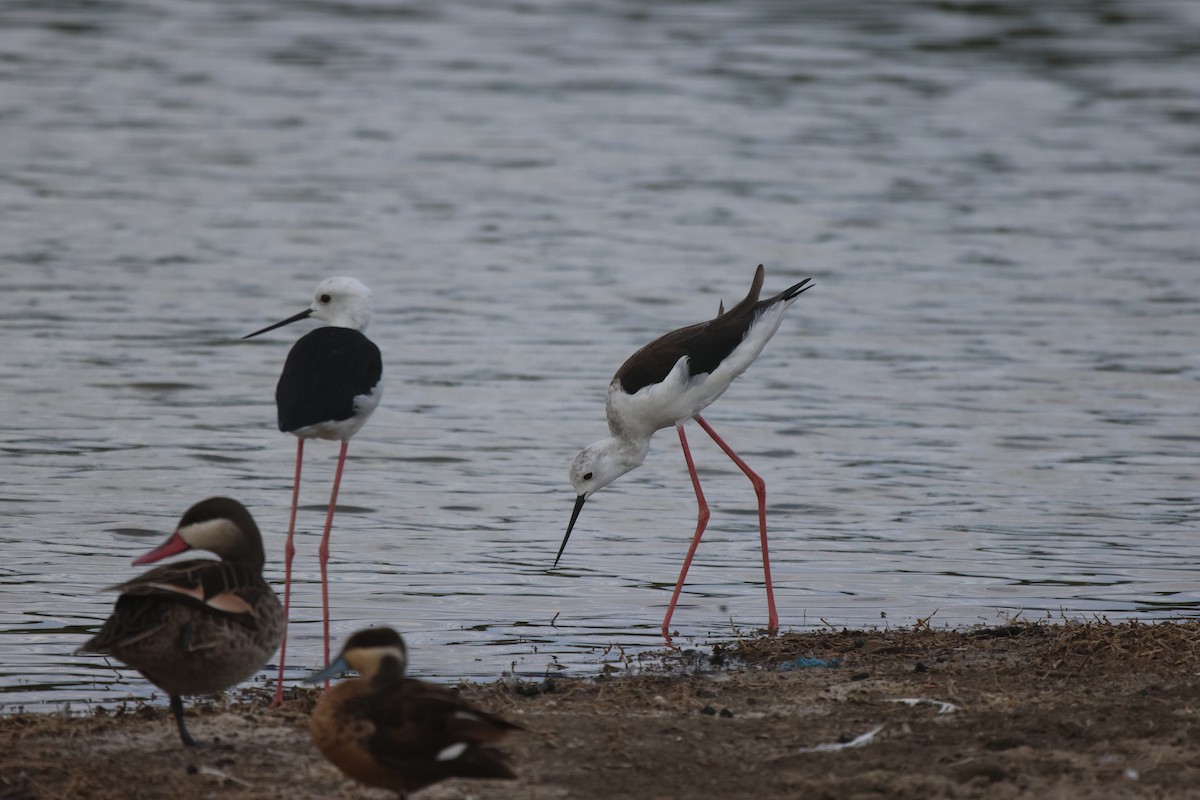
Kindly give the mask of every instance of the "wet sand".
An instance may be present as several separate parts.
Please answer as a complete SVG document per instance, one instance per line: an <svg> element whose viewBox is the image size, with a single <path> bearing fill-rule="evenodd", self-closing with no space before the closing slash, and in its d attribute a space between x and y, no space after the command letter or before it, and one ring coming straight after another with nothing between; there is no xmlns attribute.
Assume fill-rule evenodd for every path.
<svg viewBox="0 0 1200 800"><path fill-rule="evenodd" d="M1200 687L1200 622L1023 624L974 630L836 631L741 639L701 652L664 652L633 665L638 675L602 674L594 678L462 685L466 698L525 727L502 744L520 778L510 782L447 781L416 794L418 798L743 798L1167 798L1200 797ZM78 719L50 713L0 718L0 799L141 798L384 798L390 794L352 784L321 758L309 740L305 723L318 691L296 689L282 709L268 709L268 690L254 687L235 698L188 702L189 728L207 746L185 750L165 707L131 706Z"/></svg>

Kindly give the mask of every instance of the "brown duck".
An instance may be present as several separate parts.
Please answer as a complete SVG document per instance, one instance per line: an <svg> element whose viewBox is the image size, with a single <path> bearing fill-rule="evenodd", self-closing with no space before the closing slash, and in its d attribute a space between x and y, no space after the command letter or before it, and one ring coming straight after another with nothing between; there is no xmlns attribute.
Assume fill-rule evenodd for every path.
<svg viewBox="0 0 1200 800"><path fill-rule="evenodd" d="M285 627L284 615L274 592L263 579L264 553L260 532L249 512L236 500L217 497L198 502L183 515L176 530L162 545L132 562L136 565L151 563L192 548L212 551L222 560L192 559L160 566L110 589L121 591L113 612L98 633L77 651L110 655L134 668L168 695L183 744L196 745L185 725L181 696L219 692L255 674L279 646Z"/></svg>
<svg viewBox="0 0 1200 800"><path fill-rule="evenodd" d="M362 676L338 684L323 695L309 721L314 742L327 759L349 776L365 784L392 790L403 796L446 778L516 778L498 751L488 745L520 727L465 703L454 689L405 677L407 657L403 638L389 627L362 630L349 637L337 659L325 670L307 679L313 683L351 668Z"/></svg>

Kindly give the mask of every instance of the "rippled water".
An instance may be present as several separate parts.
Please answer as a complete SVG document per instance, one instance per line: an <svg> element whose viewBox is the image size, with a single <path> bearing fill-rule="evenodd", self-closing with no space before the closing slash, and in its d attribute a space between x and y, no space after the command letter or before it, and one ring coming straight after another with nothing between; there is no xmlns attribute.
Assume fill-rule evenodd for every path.
<svg viewBox="0 0 1200 800"><path fill-rule="evenodd" d="M386 395L378 413L352 443L333 543L332 600L338 639L367 623L392 623L409 636L415 673L447 679L575 669L661 645L657 630L694 523L695 503L673 433L659 435L646 464L589 502L559 569L550 568L573 501L565 470L577 449L603 435L603 389L625 356L662 331L705 318L744 293L757 262L768 265L767 292L816 277L757 363L705 416L767 479L777 597L783 626L984 623L1014 615L1150 619L1198 613L1200 328L1200 183L1200 7L1186 2L1022 3L947 2L827 3L109 2L7 3L0 9L0 282L3 484L0 488L0 699L8 709L149 696L153 689L136 674L72 652L112 607L103 587L136 573L129 560L159 541L193 500L228 493L250 506L267 535L269 578L280 579L294 444L274 429L273 381L301 324L246 343L237 337L303 308L320 277L352 273L377 292L371 335L385 353ZM675 621L686 645L765 623L752 489L697 428L691 437L714 515ZM308 447L289 661L297 679L321 658L316 546L337 448Z"/></svg>

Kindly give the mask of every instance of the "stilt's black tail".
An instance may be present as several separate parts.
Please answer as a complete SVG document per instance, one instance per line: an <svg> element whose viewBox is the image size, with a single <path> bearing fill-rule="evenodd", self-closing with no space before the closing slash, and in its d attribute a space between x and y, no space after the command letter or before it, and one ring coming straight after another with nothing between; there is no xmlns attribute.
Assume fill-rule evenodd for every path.
<svg viewBox="0 0 1200 800"><path fill-rule="evenodd" d="M774 296L763 301L758 305L761 307L766 307L782 301L789 301L811 288L815 285L809 277Z"/></svg>

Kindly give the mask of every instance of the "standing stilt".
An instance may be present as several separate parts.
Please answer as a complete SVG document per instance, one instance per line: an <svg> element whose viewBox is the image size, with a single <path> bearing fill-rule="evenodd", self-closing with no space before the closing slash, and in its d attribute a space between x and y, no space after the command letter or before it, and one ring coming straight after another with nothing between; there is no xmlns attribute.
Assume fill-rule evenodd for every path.
<svg viewBox="0 0 1200 800"><path fill-rule="evenodd" d="M285 611L290 612L291 564L294 553L294 533L300 483L301 457L304 439L315 438L340 441L341 449L320 548L323 617L324 659L328 664L330 647L330 618L327 563L332 522L349 439L362 427L378 405L382 394L382 361L380 351L363 333L371 319L370 290L355 278L337 277L320 282L309 309L242 338L249 338L309 317L330 323L301 337L289 352L275 392L279 430L296 435L299 441L291 518L285 554ZM286 638L280 652L279 670L274 705L282 703L286 651Z"/></svg>

